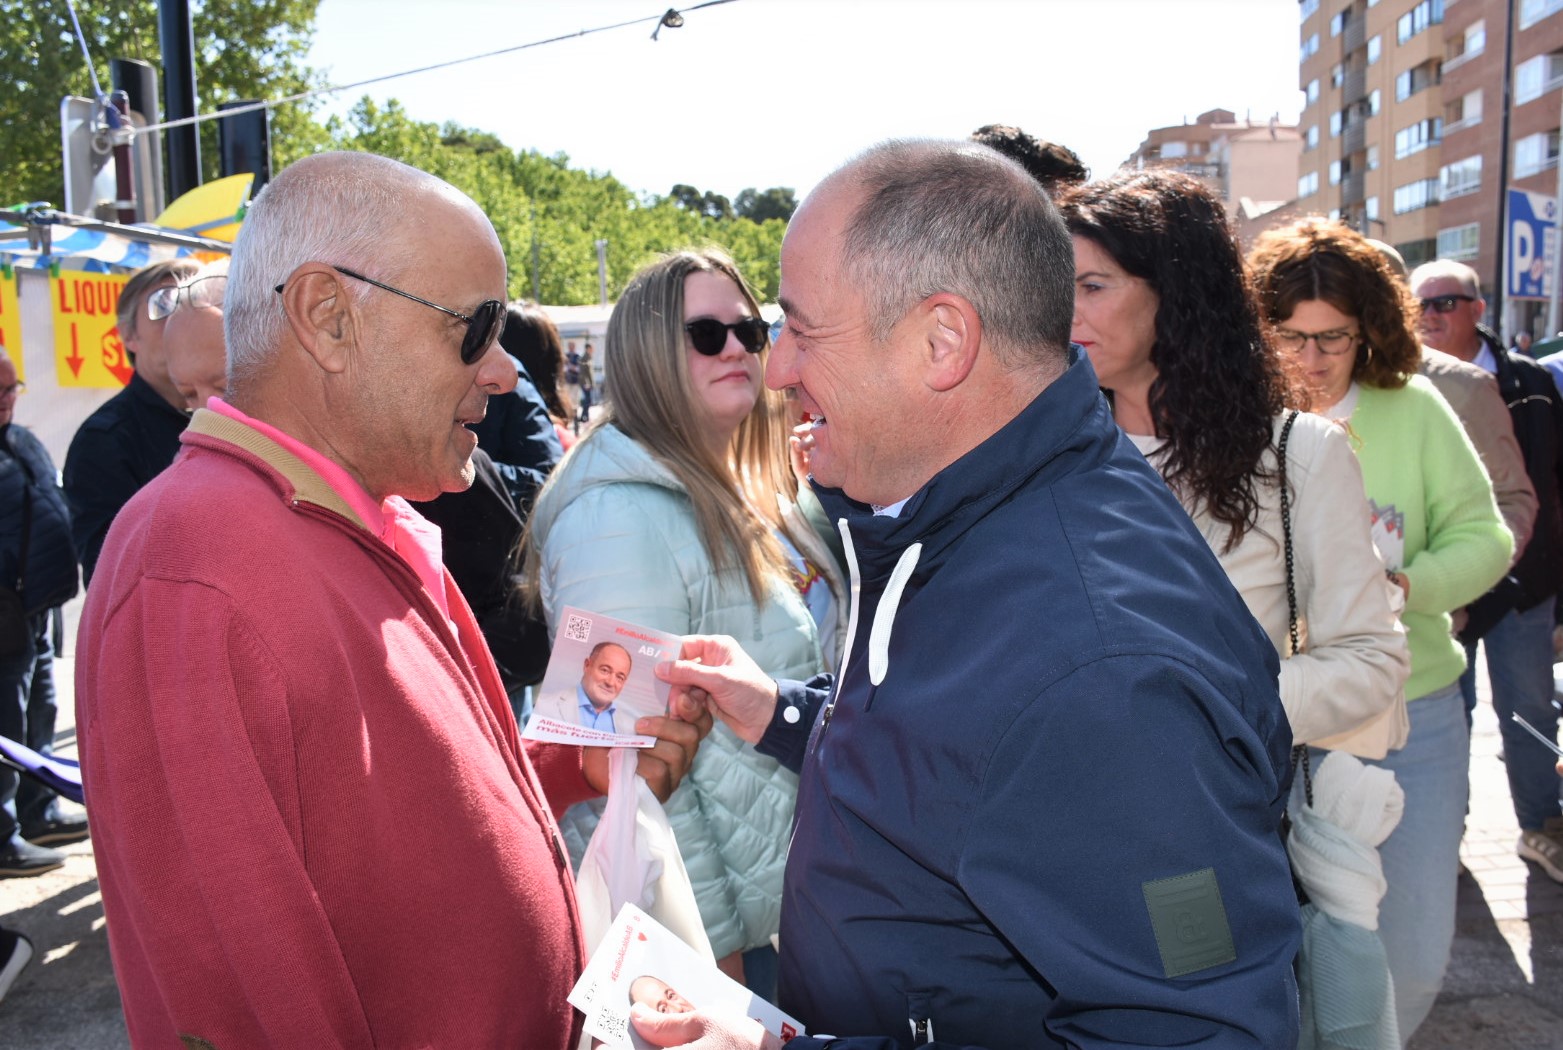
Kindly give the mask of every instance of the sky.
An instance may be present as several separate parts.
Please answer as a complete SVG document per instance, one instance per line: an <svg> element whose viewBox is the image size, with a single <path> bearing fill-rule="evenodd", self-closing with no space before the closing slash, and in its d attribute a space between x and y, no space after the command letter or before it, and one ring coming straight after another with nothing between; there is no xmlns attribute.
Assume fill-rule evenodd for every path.
<svg viewBox="0 0 1563 1050"><path fill-rule="evenodd" d="M327 98L319 113L342 113L361 97L399 100L415 120L456 123L495 134L511 148L568 154L572 166L612 174L637 193L666 194L676 182L733 197L745 188L792 187L802 196L842 161L880 140L906 136L964 137L983 123L1007 123L1073 148L1094 172L1105 175L1122 163L1152 128L1181 124L1212 108L1295 123L1302 101L1298 85L1298 3L1293 0L742 0L686 12L684 26L649 37L666 0L321 0L310 61L333 86L640 18L652 21L363 87Z"/></svg>

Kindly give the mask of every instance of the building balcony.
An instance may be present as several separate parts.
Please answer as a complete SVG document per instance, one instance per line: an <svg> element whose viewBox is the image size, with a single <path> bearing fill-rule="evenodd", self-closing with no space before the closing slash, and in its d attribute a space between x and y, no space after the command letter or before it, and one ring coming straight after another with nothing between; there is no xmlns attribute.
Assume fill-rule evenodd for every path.
<svg viewBox="0 0 1563 1050"><path fill-rule="evenodd" d="M1342 33L1342 43L1343 53L1347 55L1365 47L1367 38L1367 19L1364 10L1354 11L1354 16L1347 21Z"/></svg>
<svg viewBox="0 0 1563 1050"><path fill-rule="evenodd" d="M1483 116L1479 113L1474 116L1450 123L1444 122L1442 132L1443 138L1447 139L1453 134L1475 128L1481 125Z"/></svg>
<svg viewBox="0 0 1563 1050"><path fill-rule="evenodd" d="M1396 70L1409 69L1436 58L1441 62L1444 56L1444 36L1441 25L1432 25L1396 46L1394 58ZM1390 34L1386 33L1385 46L1387 54L1391 44Z"/></svg>
<svg viewBox="0 0 1563 1050"><path fill-rule="evenodd" d="M1223 164L1210 162L1184 161L1176 165L1178 170L1193 177L1210 181L1214 183L1220 183L1224 177Z"/></svg>
<svg viewBox="0 0 1563 1050"><path fill-rule="evenodd" d="M1364 203L1365 197L1365 174L1359 172L1345 176L1340 185L1340 202L1343 209Z"/></svg>
<svg viewBox="0 0 1563 1050"><path fill-rule="evenodd" d="M1366 120L1357 120L1348 125L1342 133L1342 152L1345 157L1364 152L1366 148Z"/></svg>
<svg viewBox="0 0 1563 1050"><path fill-rule="evenodd" d="M1366 67L1346 71L1342 86L1342 97L1344 102L1349 104L1366 98L1368 94L1366 86Z"/></svg>
<svg viewBox="0 0 1563 1050"><path fill-rule="evenodd" d="M1442 63L1441 68L1442 73L1446 75L1459 69L1471 60L1484 54L1484 50L1480 49L1473 51L1465 51L1458 55L1446 58Z"/></svg>

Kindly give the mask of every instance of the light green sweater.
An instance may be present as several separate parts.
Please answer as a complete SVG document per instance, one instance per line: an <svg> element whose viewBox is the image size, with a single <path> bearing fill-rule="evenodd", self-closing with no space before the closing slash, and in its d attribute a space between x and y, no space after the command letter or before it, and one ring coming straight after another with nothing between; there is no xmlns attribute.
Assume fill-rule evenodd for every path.
<svg viewBox="0 0 1563 1050"><path fill-rule="evenodd" d="M1376 510L1404 514L1404 563L1401 569L1411 584L1403 621L1411 650L1412 670L1405 689L1408 699L1417 699L1452 684L1465 669L1464 651L1451 635L1450 611L1468 604L1500 579L1510 563L1514 540L1500 517L1486 472L1453 411L1427 380L1414 375L1406 387L1396 390L1360 386L1358 401L1348 423L1362 469L1366 494Z"/></svg>

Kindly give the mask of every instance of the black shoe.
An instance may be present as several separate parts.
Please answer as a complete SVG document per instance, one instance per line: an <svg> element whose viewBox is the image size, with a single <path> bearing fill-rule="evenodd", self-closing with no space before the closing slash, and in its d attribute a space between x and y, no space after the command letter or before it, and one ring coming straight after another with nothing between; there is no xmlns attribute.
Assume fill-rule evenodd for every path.
<svg viewBox="0 0 1563 1050"><path fill-rule="evenodd" d="M86 840L89 836L88 822L85 815L69 816L56 812L40 821L23 825L21 829L22 838L38 846L70 844Z"/></svg>
<svg viewBox="0 0 1563 1050"><path fill-rule="evenodd" d="M0 1000L3 1000L17 978L32 959L34 952L32 944L27 937L14 931L0 928Z"/></svg>
<svg viewBox="0 0 1563 1050"><path fill-rule="evenodd" d="M0 849L0 878L35 876L64 866L66 855L57 850L35 845L25 840L14 838Z"/></svg>

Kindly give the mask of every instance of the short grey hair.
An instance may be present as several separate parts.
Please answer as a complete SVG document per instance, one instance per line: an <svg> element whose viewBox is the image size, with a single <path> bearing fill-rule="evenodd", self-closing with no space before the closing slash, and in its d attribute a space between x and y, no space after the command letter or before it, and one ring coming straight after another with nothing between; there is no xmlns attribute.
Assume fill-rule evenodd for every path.
<svg viewBox="0 0 1563 1050"><path fill-rule="evenodd" d="M287 323L280 296L274 290L300 266L313 261L361 269L393 281L411 260L406 238L396 236L417 206L412 191L444 185L438 180L400 162L372 154L345 152L312 155L288 167L275 177L252 202L234 245L225 297L224 324L230 386L263 367L282 343ZM349 292L360 300L372 290L369 284Z"/></svg>
<svg viewBox="0 0 1563 1050"><path fill-rule="evenodd" d="M1422 281L1443 277L1450 277L1459 281L1465 293L1478 299L1482 298L1480 279L1476 270L1466 264L1452 260L1440 259L1418 266L1411 274L1409 285L1413 291Z"/></svg>
<svg viewBox="0 0 1563 1050"><path fill-rule="evenodd" d="M1043 188L1017 164L985 146L967 141L902 140L883 143L866 151L828 178L855 187L862 195L843 235L843 267L868 300L873 338L882 343L911 306L939 292L958 294L972 303L982 322L984 335L999 361L1009 367L1062 364L1068 351L1073 317L1074 265L1071 236Z"/></svg>

